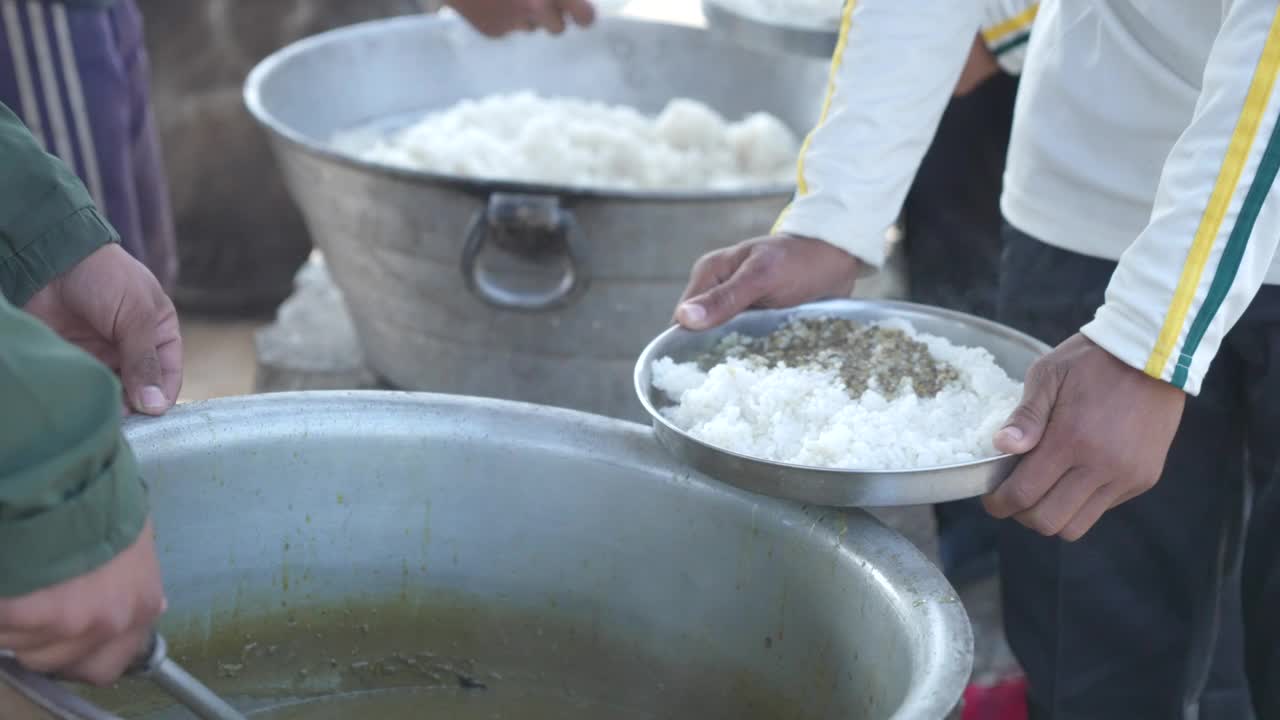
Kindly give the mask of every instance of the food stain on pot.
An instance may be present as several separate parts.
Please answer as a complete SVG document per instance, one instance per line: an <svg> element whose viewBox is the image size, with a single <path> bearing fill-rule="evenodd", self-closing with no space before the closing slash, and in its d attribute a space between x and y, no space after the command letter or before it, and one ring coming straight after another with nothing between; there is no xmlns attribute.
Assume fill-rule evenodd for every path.
<svg viewBox="0 0 1280 720"><path fill-rule="evenodd" d="M282 556L280 570L280 585L283 592L287 594L290 588L290 575L288 558L288 554L291 546L287 540L283 542Z"/></svg>

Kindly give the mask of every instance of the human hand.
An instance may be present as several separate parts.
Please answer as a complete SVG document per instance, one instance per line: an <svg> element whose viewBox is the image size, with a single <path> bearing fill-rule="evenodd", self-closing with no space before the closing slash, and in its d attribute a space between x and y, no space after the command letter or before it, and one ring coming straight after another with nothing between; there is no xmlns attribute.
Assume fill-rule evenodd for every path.
<svg viewBox="0 0 1280 720"><path fill-rule="evenodd" d="M1042 534L1073 541L1082 537L1106 511L1151 489L1159 479L1185 403L1184 392L1127 365L1082 335L1077 333L1036 363L1027 375L1022 403L1016 408L1006 427L996 434L995 445L1001 452L1024 455L1011 476L983 500L988 512L1000 519L1011 517Z"/></svg>
<svg viewBox="0 0 1280 720"><path fill-rule="evenodd" d="M93 355L122 378L127 408L152 415L162 414L176 403L182 380L182 347L176 310L152 273L117 244L110 244L99 249L34 295L24 309L42 321L63 338Z"/></svg>
<svg viewBox="0 0 1280 720"><path fill-rule="evenodd" d="M954 96L963 96L968 94L1000 72L1000 66L995 56L987 45L982 36L978 35L971 47L969 55L960 77L954 90Z"/></svg>
<svg viewBox="0 0 1280 720"><path fill-rule="evenodd" d="M448 4L466 19L476 30L489 37L498 37L517 30L531 31L541 28L554 35L562 33L566 28L568 19L580 26L589 26L595 19L595 9L589 0L448 0Z"/></svg>
<svg viewBox="0 0 1280 720"><path fill-rule="evenodd" d="M0 648L11 650L19 664L30 670L102 686L114 682L141 655L150 639L153 623L167 608L155 551L152 525L149 520L137 540L105 565L87 574L20 597L0 599Z"/></svg>
<svg viewBox="0 0 1280 720"><path fill-rule="evenodd" d="M821 240L787 235L772 235L742 242L730 247L706 254L693 266L689 283L675 312L674 320L690 330L702 330L719 326L750 307L785 308L822 298L849 295L853 289L860 262L850 254Z"/></svg>

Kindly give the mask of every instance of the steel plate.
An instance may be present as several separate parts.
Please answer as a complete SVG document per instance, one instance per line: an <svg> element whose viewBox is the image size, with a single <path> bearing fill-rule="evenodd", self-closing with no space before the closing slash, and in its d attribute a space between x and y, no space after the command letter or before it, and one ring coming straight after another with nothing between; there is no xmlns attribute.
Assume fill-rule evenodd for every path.
<svg viewBox="0 0 1280 720"><path fill-rule="evenodd" d="M687 361L706 351L731 332L762 337L793 318L822 316L848 318L868 322L897 318L910 321L918 331L940 336L960 345L985 348L992 353L997 364L1013 377L1022 378L1037 358L1049 351L1048 346L1026 335L996 323L965 314L911 303L874 300L831 300L784 310L749 311L713 331L693 332L674 327L659 335L642 353L635 367L635 388L641 402L650 415L658 442L679 460L722 482L761 494L831 507L866 507L928 504L979 496L996 488L1013 470L1018 458L1006 455L951 465L912 470L865 470L821 468L768 461L724 450L691 437L664 417L658 409L668 403L665 396L651 387L651 364L666 355L678 361Z"/></svg>

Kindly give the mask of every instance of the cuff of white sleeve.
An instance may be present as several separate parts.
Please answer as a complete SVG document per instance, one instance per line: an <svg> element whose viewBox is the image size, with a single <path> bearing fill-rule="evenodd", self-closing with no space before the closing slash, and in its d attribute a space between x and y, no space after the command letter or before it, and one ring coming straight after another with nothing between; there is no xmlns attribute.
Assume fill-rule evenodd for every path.
<svg viewBox="0 0 1280 720"><path fill-rule="evenodd" d="M872 274L885 264L890 248L890 239L886 228L870 232L849 222L847 214L824 203L803 199L792 204L781 216L774 228L774 232L818 239L841 249L858 259L863 267L863 274Z"/></svg>
<svg viewBox="0 0 1280 720"><path fill-rule="evenodd" d="M1127 365L1145 373L1147 364L1160 329L1148 327L1149 323L1131 318L1122 308L1110 303L1106 303L1098 309L1093 321L1081 328L1081 333L1102 348ZM1198 395L1202 379L1202 373L1193 368L1181 390L1193 396ZM1159 380L1169 383L1170 373L1167 367L1160 369L1160 375L1146 373Z"/></svg>
<svg viewBox="0 0 1280 720"><path fill-rule="evenodd" d="M1003 52L996 56L996 61L1000 68L1006 73L1010 75L1017 76L1021 74L1026 58L1026 52L1025 48L1019 48Z"/></svg>
<svg viewBox="0 0 1280 720"><path fill-rule="evenodd" d="M1005 72L1011 75L1019 75L1025 63L1031 28L1028 27L993 41L983 40L987 47L994 57L998 66Z"/></svg>

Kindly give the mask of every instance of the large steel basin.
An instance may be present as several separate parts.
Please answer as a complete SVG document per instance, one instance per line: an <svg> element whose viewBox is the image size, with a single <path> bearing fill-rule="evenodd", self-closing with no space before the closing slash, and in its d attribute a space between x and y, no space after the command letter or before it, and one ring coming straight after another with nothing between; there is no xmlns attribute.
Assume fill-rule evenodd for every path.
<svg viewBox="0 0 1280 720"><path fill-rule="evenodd" d="M171 608L163 624L176 656L213 687L248 708L292 698L388 687L455 686L452 675L433 678L405 657L452 658L499 697L506 686L567 689L629 711L616 717L662 719L838 718L919 720L943 717L956 704L971 669L972 637L965 612L942 575L905 539L864 512L815 509L752 495L709 480L674 463L643 426L569 411L483 399L408 394L352 392L281 394L186 405L162 419L129 421L127 431L148 480ZM132 684L93 697L129 717L168 717L163 700Z"/></svg>
<svg viewBox="0 0 1280 720"><path fill-rule="evenodd" d="M771 111L802 136L817 118L826 81L826 61L751 51L702 30L614 17L558 38L534 35L487 40L453 17L412 17L360 24L296 42L264 60L250 75L244 92L249 109L268 132L292 195L344 294L371 369L396 387L523 400L636 419L645 417L628 392L631 364L648 341L664 329L695 260L708 251L767 232L793 191L791 184L732 191L619 192L481 180L380 167L337 150L330 143L335 132L378 121L394 126L465 99L527 89L546 95L594 99L657 114L672 97L698 98L734 121L754 111ZM501 228L488 224L489 212L508 220ZM551 221L522 225L518 218L532 216Z"/></svg>

